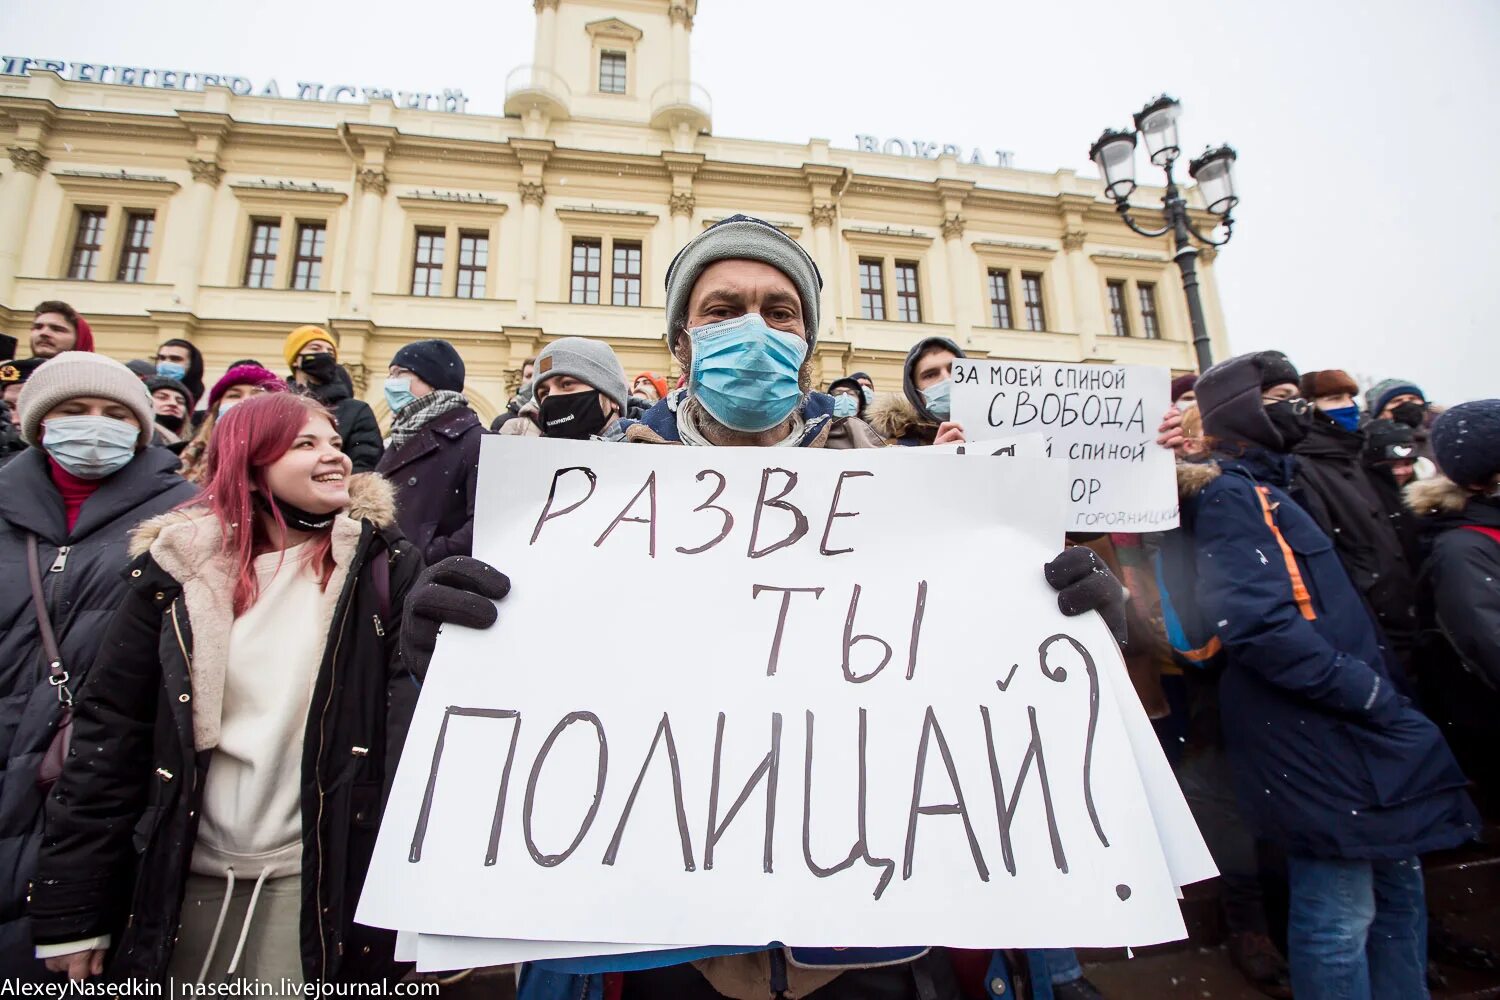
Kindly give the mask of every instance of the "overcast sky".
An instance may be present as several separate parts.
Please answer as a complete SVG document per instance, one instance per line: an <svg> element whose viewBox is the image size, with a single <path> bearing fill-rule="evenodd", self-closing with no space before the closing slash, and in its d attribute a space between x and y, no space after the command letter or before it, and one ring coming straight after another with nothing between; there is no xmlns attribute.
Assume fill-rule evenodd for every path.
<svg viewBox="0 0 1500 1000"><path fill-rule="evenodd" d="M1370 377L1411 377L1444 401L1500 395L1500 283L1494 237L1500 217L1500 121L1492 103L1500 89L1500 5L1492 0L1446 0L1442 3L1170 2L887 0L701 0L693 38L694 77L713 95L715 134L803 142L814 136L852 147L856 132L1014 150L1018 168L1091 172L1086 149L1104 126L1126 127L1131 113L1162 90L1183 100L1182 140L1189 152L1227 140L1240 152L1238 232L1215 264L1234 350L1280 347L1302 368L1341 367ZM462 87L475 113L501 113L505 72L530 60L534 19L530 0L451 0L445 3L175 0L0 2L2 54L231 73L287 85L302 80L430 91Z"/></svg>

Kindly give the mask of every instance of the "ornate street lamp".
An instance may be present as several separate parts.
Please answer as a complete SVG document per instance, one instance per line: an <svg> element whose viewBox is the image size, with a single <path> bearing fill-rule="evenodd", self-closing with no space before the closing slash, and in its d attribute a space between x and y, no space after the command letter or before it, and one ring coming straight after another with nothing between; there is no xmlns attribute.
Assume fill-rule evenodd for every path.
<svg viewBox="0 0 1500 1000"><path fill-rule="evenodd" d="M1236 151L1225 145L1208 150L1190 162L1188 173L1198 185L1208 211L1218 217L1214 229L1208 235L1198 232L1189 218L1187 203L1175 183L1173 170L1180 153L1177 125L1181 110L1180 102L1162 94L1133 116L1137 132L1105 130L1088 152L1103 177L1107 192L1128 227L1149 239L1172 234L1175 246L1174 258L1181 272L1200 373L1212 365L1212 353L1202 307L1196 270L1197 243L1218 248L1232 238L1232 211L1238 202L1232 178ZM1136 188L1134 159L1138 135L1144 141L1150 162L1165 171L1166 181L1163 201L1164 227L1153 231L1142 228L1130 215L1129 198ZM1222 240L1211 237L1220 226L1225 231Z"/></svg>

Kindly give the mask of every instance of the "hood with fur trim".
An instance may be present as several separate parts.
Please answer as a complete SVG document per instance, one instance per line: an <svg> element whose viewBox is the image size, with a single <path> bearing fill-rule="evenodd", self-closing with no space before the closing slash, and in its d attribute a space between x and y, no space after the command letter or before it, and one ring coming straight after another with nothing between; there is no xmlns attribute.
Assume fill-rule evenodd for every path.
<svg viewBox="0 0 1500 1000"><path fill-rule="evenodd" d="M1456 515L1463 513L1468 503L1475 495L1446 477L1438 476L1431 479L1411 482L1403 489L1403 496L1407 507L1418 516L1425 517L1443 514Z"/></svg>
<svg viewBox="0 0 1500 1000"><path fill-rule="evenodd" d="M1195 497L1222 474L1218 465L1212 462L1178 462L1175 467L1179 497L1180 501Z"/></svg>
<svg viewBox="0 0 1500 1000"><path fill-rule="evenodd" d="M886 393L876 397L875 401L866 408L863 419L879 434L889 440L896 441L914 432L926 436L929 440L935 436L938 425L925 420L915 407L902 393Z"/></svg>
<svg viewBox="0 0 1500 1000"><path fill-rule="evenodd" d="M207 507L171 511L145 521L131 534L130 549L132 560L148 552L157 565L180 584L193 639L189 670L194 699L192 704L194 747L201 752L218 746L231 631L234 621L233 598L235 582L229 557L222 551L220 525ZM350 477L350 506L335 519L331 528L334 569L323 591L320 634L326 636L332 625L336 605L348 579L348 571L358 551L366 520L379 529L395 524L395 492L388 480L369 472Z"/></svg>

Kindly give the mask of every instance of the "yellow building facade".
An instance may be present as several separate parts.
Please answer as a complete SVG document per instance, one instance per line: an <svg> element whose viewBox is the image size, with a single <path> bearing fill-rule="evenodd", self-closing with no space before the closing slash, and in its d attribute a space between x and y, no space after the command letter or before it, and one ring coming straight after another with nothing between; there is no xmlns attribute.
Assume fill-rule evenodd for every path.
<svg viewBox="0 0 1500 1000"><path fill-rule="evenodd" d="M577 334L610 342L630 372L675 370L664 344L664 276L675 250L712 222L741 211L769 220L807 247L825 279L817 355L822 384L851 370L866 369L882 389L898 389L904 353L923 335L949 335L974 356L1195 367L1186 304L1167 242L1139 237L1124 226L1096 180L973 162L959 150L911 145L922 157L836 147L822 138L799 145L714 136L710 96L692 81L689 52L697 0L536 0L534 62L507 75L504 115L469 113L462 102L420 95L362 101L356 89L264 97L239 81L189 80L187 74L6 58L0 81L0 200L0 324L23 342L37 302L62 298L90 319L99 350L121 359L152 356L161 340L182 336L203 350L210 383L235 359L253 357L279 371L282 339L292 326L315 322L334 331L359 391L386 421L379 376L401 344L428 336L449 339L467 360L469 397L486 421L504 407L523 362L552 338ZM1204 302L1216 357L1228 351L1210 251L1199 257ZM706 13L727 18L749 14L725 5ZM1134 200L1159 205L1159 193L1145 188Z"/></svg>

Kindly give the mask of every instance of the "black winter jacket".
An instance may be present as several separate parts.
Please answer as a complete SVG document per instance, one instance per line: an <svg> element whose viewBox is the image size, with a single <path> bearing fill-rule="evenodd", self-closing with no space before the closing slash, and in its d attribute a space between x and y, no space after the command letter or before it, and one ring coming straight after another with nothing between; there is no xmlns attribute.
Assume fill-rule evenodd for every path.
<svg viewBox="0 0 1500 1000"><path fill-rule="evenodd" d="M106 972L113 978L164 979L174 946L211 748L194 746L195 689L227 660L227 647L211 638L228 634L232 613L222 560L211 558L219 533L210 519L177 513L148 523L133 539L128 591L109 627L103 653L77 699L73 756L47 805L47 828L31 905L38 943L65 943L110 933L113 943ZM374 846L383 804L421 681L398 663L397 627L404 599L423 566L421 557L393 528L392 490L377 476L352 479L353 504L333 525L336 571L330 586L342 578L307 721L302 766L302 965L306 980L374 981L394 976L393 933L355 925L352 918Z"/></svg>
<svg viewBox="0 0 1500 1000"><path fill-rule="evenodd" d="M335 414L338 431L342 439L342 450L351 460L354 473L374 472L384 450L380 429L371 407L363 401L353 397L352 386L346 381L349 376L340 369L338 378L327 384L304 386L297 384L294 379L288 379L288 385L295 391L307 392Z"/></svg>
<svg viewBox="0 0 1500 1000"><path fill-rule="evenodd" d="M1295 447L1299 470L1294 481L1294 495L1334 544L1339 558L1354 585L1368 603L1403 667L1409 665L1417 631L1415 567L1409 566L1397 529L1388 517L1379 492L1361 460L1363 434L1345 431L1319 411L1307 438Z"/></svg>
<svg viewBox="0 0 1500 1000"><path fill-rule="evenodd" d="M452 555L471 556L474 512L480 444L485 432L473 410L464 406L433 418L400 447L391 446L384 454L375 470L392 482L397 492L397 520L404 536L422 552L428 565Z"/></svg>
<svg viewBox="0 0 1500 1000"><path fill-rule="evenodd" d="M1424 665L1431 676L1423 679L1422 696L1442 725L1467 772L1492 798L1500 800L1500 738L1496 737L1495 722L1500 716L1500 499L1473 495L1445 478L1413 483L1405 491L1429 549L1419 577Z"/></svg>
<svg viewBox="0 0 1500 1000"><path fill-rule="evenodd" d="M124 596L128 533L141 522L191 498L197 489L176 476L177 457L158 447L142 449L129 464L106 479L82 507L72 532L67 529L64 503L51 480L45 451L30 447L0 470L0 746L4 751L4 771L0 775L0 976L31 976L42 969L34 957L26 900L41 837L43 798L34 783L37 764L51 741L59 712L59 700L43 656L26 567L28 533L37 535L42 585L70 686L76 693L100 650L109 620Z"/></svg>

